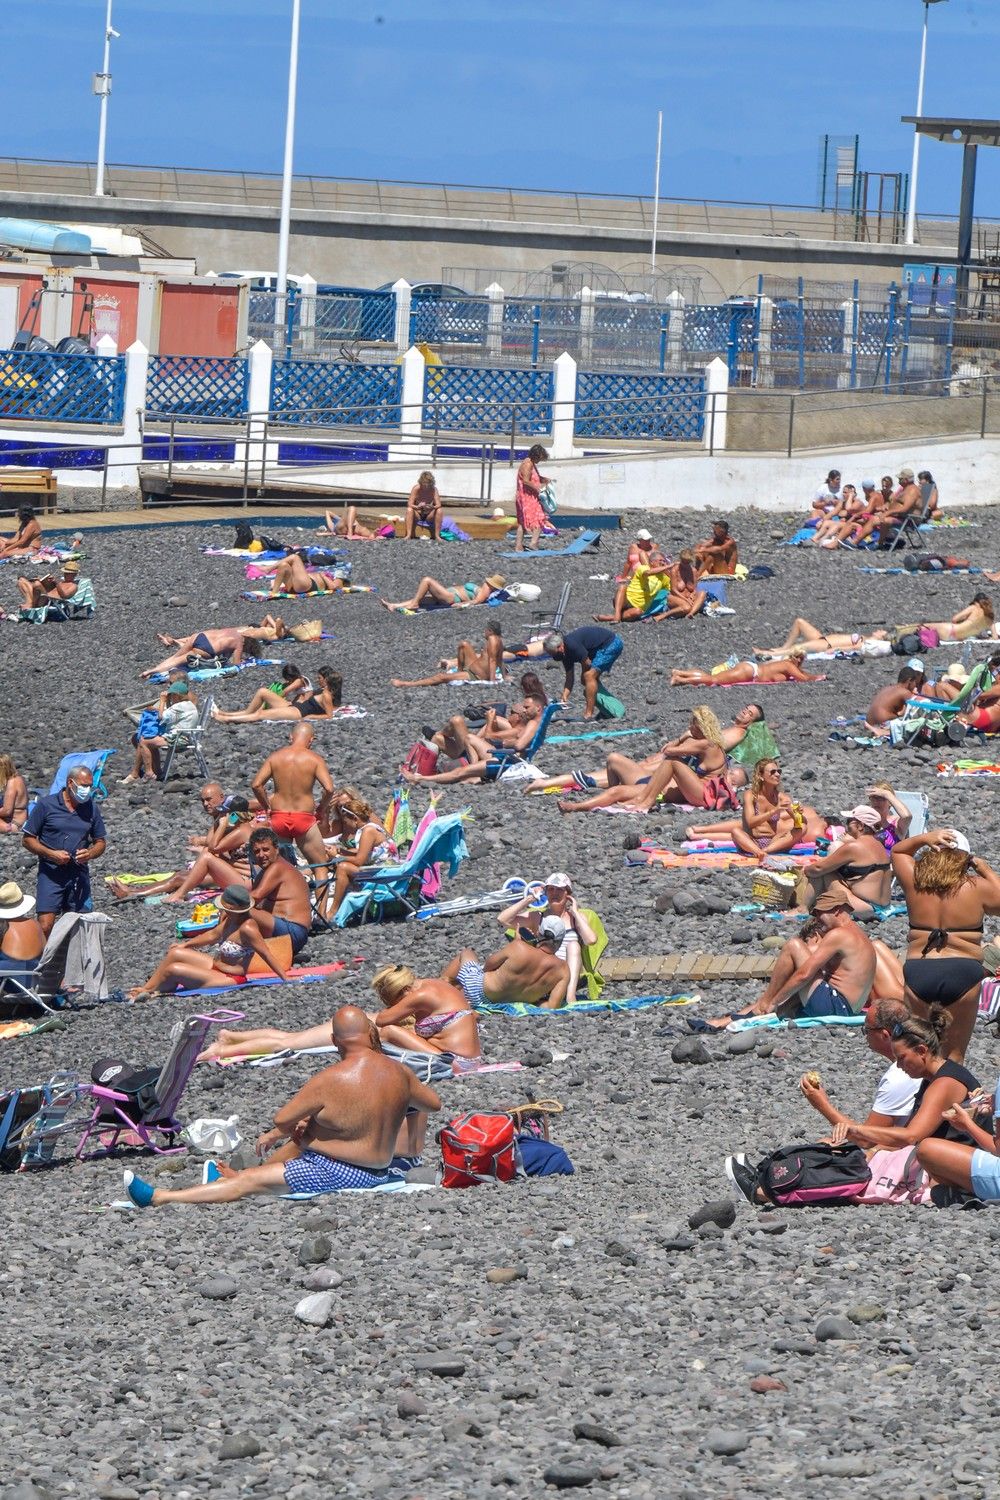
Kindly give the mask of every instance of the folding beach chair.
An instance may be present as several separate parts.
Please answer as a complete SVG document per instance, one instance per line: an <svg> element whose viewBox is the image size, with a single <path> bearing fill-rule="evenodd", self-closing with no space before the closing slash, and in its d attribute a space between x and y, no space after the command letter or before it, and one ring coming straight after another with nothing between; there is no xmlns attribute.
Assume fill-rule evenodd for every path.
<svg viewBox="0 0 1000 1500"><path fill-rule="evenodd" d="M979 694L991 686L993 679L988 662L982 662L973 669L955 699L947 703L933 699L917 696L907 700L901 717L890 723L890 740L893 745L909 745L918 741L926 730L933 734L940 732L947 736L950 725L956 726L951 742L960 743L963 737L962 726L955 724L958 715L967 710Z"/></svg>
<svg viewBox="0 0 1000 1500"><path fill-rule="evenodd" d="M57 1072L47 1083L13 1090L0 1096L0 1171L10 1172L47 1164L51 1159L58 1133L70 1109L80 1097L80 1084L77 1075L69 1072Z"/></svg>
<svg viewBox="0 0 1000 1500"><path fill-rule="evenodd" d="M332 921L335 928L344 928L353 917L360 917L361 921L384 919L386 906L400 904L407 915L415 913L421 904L420 888L428 868L440 863L447 865L449 875L454 876L468 853L463 830L464 812L435 818L429 823L420 837L415 840L405 861L394 865L378 865L365 867L358 872Z"/></svg>
<svg viewBox="0 0 1000 1500"><path fill-rule="evenodd" d="M203 700L196 724L193 728L178 735L170 742L161 777L163 783L168 782L177 754L194 754L200 774L205 780L209 779L210 773L202 748L202 742L211 720L214 707L214 697L209 695Z"/></svg>
<svg viewBox="0 0 1000 1500"><path fill-rule="evenodd" d="M908 836L914 836L924 833L927 829L929 821L929 800L923 792L896 791L896 795L911 814L911 822Z"/></svg>
<svg viewBox="0 0 1000 1500"><path fill-rule="evenodd" d="M579 536L562 548L542 550L528 550L520 552L504 552L498 555L505 559L514 559L520 561L531 558L561 558L569 556L576 556L596 550L600 542L601 534L598 530L583 530Z"/></svg>
<svg viewBox="0 0 1000 1500"><path fill-rule="evenodd" d="M925 500L923 506L917 511L911 512L900 521L888 545L884 550L891 554L901 547L919 548L925 544L919 528L927 522L929 515L929 500Z"/></svg>
<svg viewBox="0 0 1000 1500"><path fill-rule="evenodd" d="M117 1071L104 1067L102 1077L111 1072L113 1087L95 1082L80 1085L81 1095L93 1100L93 1110L82 1131L75 1153L78 1161L114 1151L122 1135L136 1136L141 1147L157 1154L174 1154L185 1149L177 1140L183 1125L176 1115L186 1086L212 1026L243 1019L242 1013L224 1010L212 1014L187 1016L176 1023L170 1032L171 1048L161 1068L130 1069L124 1062ZM85 1151L92 1136L98 1138L97 1150Z"/></svg>
<svg viewBox="0 0 1000 1500"><path fill-rule="evenodd" d="M536 637L542 632L557 631L561 629L568 606L571 592L571 582L563 582L558 602L555 611L550 616L548 610L543 609L532 611L530 628L531 634Z"/></svg>
<svg viewBox="0 0 1000 1500"><path fill-rule="evenodd" d="M36 623L66 622L88 620L93 617L96 607L96 601L92 581L88 578L80 578L75 595L70 599L29 608L22 608L19 612L18 618L21 622Z"/></svg>
<svg viewBox="0 0 1000 1500"><path fill-rule="evenodd" d="M488 762L482 778L484 783L496 781L504 771L517 763L529 763L533 761L544 742L549 725L556 713L560 711L562 705L557 702L549 702L543 710L538 725L530 742L522 751L499 749Z"/></svg>
<svg viewBox="0 0 1000 1500"><path fill-rule="evenodd" d="M103 779L108 760L116 751L112 749L102 749L93 751L71 752L62 757L48 791L49 796L61 792L66 785L70 770L76 766L83 766L90 770L93 778L94 800L103 801L108 797L108 789ZM37 789L32 789L37 796Z"/></svg>
<svg viewBox="0 0 1000 1500"><path fill-rule="evenodd" d="M0 976L0 1004L31 1004L48 1014L55 1014L71 999L81 998L94 1002L106 1000L109 996L103 952L103 931L112 920L105 913L62 913L53 925L38 961L20 971L4 971Z"/></svg>

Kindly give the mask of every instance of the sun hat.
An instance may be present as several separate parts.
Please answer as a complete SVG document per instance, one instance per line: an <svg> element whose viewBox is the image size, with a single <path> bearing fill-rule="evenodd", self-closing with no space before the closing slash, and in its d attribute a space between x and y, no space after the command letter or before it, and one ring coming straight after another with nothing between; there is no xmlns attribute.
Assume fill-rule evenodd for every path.
<svg viewBox="0 0 1000 1500"><path fill-rule="evenodd" d="M485 581L494 591L505 588L506 581L505 576L498 574L487 575Z"/></svg>
<svg viewBox="0 0 1000 1500"><path fill-rule="evenodd" d="M548 876L544 883L548 887L572 890L572 881L568 874L564 872L554 872Z"/></svg>
<svg viewBox="0 0 1000 1500"><path fill-rule="evenodd" d="M898 478L912 481L914 478L914 471L909 467L903 467L898 472Z"/></svg>
<svg viewBox="0 0 1000 1500"><path fill-rule="evenodd" d="M954 662L948 666L946 672L942 674L944 679L954 683L959 686L964 685L970 675L968 669L965 668L961 662Z"/></svg>
<svg viewBox="0 0 1000 1500"><path fill-rule="evenodd" d="M563 942L567 931L567 925L561 918L549 915L543 918L539 926L539 941L546 940L551 940L558 946Z"/></svg>
<svg viewBox="0 0 1000 1500"><path fill-rule="evenodd" d="M851 810L841 810L840 815L845 822L854 819L871 828L877 827L881 821L879 813L869 805L858 805Z"/></svg>
<svg viewBox="0 0 1000 1500"><path fill-rule="evenodd" d="M167 690L167 697L181 697L186 695L189 690L187 679L177 680L171 683Z"/></svg>
<svg viewBox="0 0 1000 1500"><path fill-rule="evenodd" d="M65 573L73 573L78 574L80 571L80 565L78 561L69 560L63 563L62 571Z"/></svg>
<svg viewBox="0 0 1000 1500"><path fill-rule="evenodd" d="M0 885L0 920L11 920L26 915L34 909L36 903L34 897L26 895L15 881L9 881Z"/></svg>
<svg viewBox="0 0 1000 1500"><path fill-rule="evenodd" d="M824 892L818 896L812 907L813 912L821 913L844 909L849 910L850 904L846 897L838 894L833 890Z"/></svg>
<svg viewBox="0 0 1000 1500"><path fill-rule="evenodd" d="M651 534L647 529L643 528L637 531L636 536L638 541L643 542L652 542L653 539Z"/></svg>
<svg viewBox="0 0 1000 1500"><path fill-rule="evenodd" d="M251 893L248 888L235 882L225 887L218 899L218 904L221 909L232 914L246 915L251 911L253 904Z"/></svg>

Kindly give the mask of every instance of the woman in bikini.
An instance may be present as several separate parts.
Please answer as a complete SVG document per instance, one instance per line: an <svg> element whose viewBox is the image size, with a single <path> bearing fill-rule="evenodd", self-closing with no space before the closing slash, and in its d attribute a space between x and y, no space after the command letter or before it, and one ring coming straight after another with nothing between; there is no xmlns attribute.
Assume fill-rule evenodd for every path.
<svg viewBox="0 0 1000 1500"><path fill-rule="evenodd" d="M325 512L325 527L318 530L317 535L326 535L351 540L358 539L369 540L378 539L378 533L367 528L358 521L357 507L352 505L346 508L344 518L339 518L331 509Z"/></svg>
<svg viewBox="0 0 1000 1500"><path fill-rule="evenodd" d="M861 632L824 632L803 617L797 617L793 621L785 640L775 648L754 648L755 656L766 659L778 659L788 657L800 657L812 650L820 652L845 650L874 655L890 655L890 631L883 629L876 630L867 635ZM881 651L870 643L885 642L885 650Z"/></svg>
<svg viewBox="0 0 1000 1500"><path fill-rule="evenodd" d="M308 571L304 556L298 552L292 552L278 563L273 576L270 597L275 598L288 595L328 594L343 590L345 586L343 579L331 573L320 570Z"/></svg>
<svg viewBox="0 0 1000 1500"><path fill-rule="evenodd" d="M671 674L671 686L700 686L705 687L751 683L810 682L826 681L825 676L806 674L795 661L768 661L759 663L744 660L731 667L727 667L715 672L698 669L674 669Z"/></svg>
<svg viewBox="0 0 1000 1500"><path fill-rule="evenodd" d="M334 890L326 898L327 917L333 920L356 875L367 866L389 863L399 856L396 845L384 827L377 819L373 809L354 788L346 787L334 798L331 822L334 827L339 818L341 848L347 851L346 857L336 858Z"/></svg>
<svg viewBox="0 0 1000 1500"><path fill-rule="evenodd" d="M762 861L766 856L788 852L803 838L805 830L800 808L781 788L782 769L774 759L763 759L754 767L749 786L743 794L741 824L732 831L732 840L740 852Z"/></svg>
<svg viewBox="0 0 1000 1500"><path fill-rule="evenodd" d="M200 888L221 888L238 882L250 888L253 873L249 858L248 841L255 828L255 814L250 812L248 801L241 797L228 798L229 807L217 815L202 851L188 869L176 872L164 880L138 885L109 877L107 883L116 900L124 901L162 895L173 903L183 902L191 892Z"/></svg>
<svg viewBox="0 0 1000 1500"><path fill-rule="evenodd" d="M0 753L0 834L20 833L27 818L28 802L28 789L24 777L20 775L11 756Z"/></svg>
<svg viewBox="0 0 1000 1500"><path fill-rule="evenodd" d="M845 821L845 836L826 856L813 860L803 871L808 884L807 905L811 906L822 892L833 892L847 903L855 914L871 916L875 907L887 905L890 897L891 871L889 856L876 832L882 815L872 807L860 805L841 814Z"/></svg>
<svg viewBox="0 0 1000 1500"><path fill-rule="evenodd" d="M289 720L323 718L330 719L342 703L342 675L328 666L318 669L318 686L308 689L293 702L286 695L271 688L261 688L254 695L246 709L230 711L213 709L213 718L219 722L244 723L268 720Z"/></svg>
<svg viewBox="0 0 1000 1500"><path fill-rule="evenodd" d="M26 506L18 509L18 528L10 538L0 539L0 559L19 558L29 558L42 548L42 533L40 524L32 508Z"/></svg>
<svg viewBox="0 0 1000 1500"><path fill-rule="evenodd" d="M669 568L670 587L667 608L657 617L660 622L675 618L690 618L702 611L709 596L698 588L698 582L706 570L698 570L694 552L688 548L680 553L677 563Z"/></svg>
<svg viewBox="0 0 1000 1500"><path fill-rule="evenodd" d="M463 585L448 586L429 576L421 579L412 597L407 600L395 602L379 599L380 603L390 611L413 611L423 608L467 607L486 603L492 595L505 587L506 581L504 576L497 574L487 576L482 584L476 585L470 582Z"/></svg>
<svg viewBox="0 0 1000 1500"><path fill-rule="evenodd" d="M902 625L898 628L900 634L925 629L936 631L940 642L962 641L984 635L992 638L996 636L994 607L988 595L981 592L975 595L970 604L946 621Z"/></svg>
<svg viewBox="0 0 1000 1500"><path fill-rule="evenodd" d="M705 704L692 711L687 733L678 740L662 747L661 762L646 779L640 778L636 783L612 785L577 804L561 798L558 804L561 813L583 812L614 805L637 811L649 811L657 802L684 803L715 810L734 809L739 805L734 787L728 779L728 760L724 745L724 732L714 712Z"/></svg>
<svg viewBox="0 0 1000 1500"><path fill-rule="evenodd" d="M133 1001L147 998L176 989L235 985L245 978L256 956L283 982L287 976L287 970L273 953L253 917L253 903L250 891L242 885L233 884L225 887L218 899L220 919L217 925L171 946L165 957L145 984L130 992L128 998Z"/></svg>
<svg viewBox="0 0 1000 1500"><path fill-rule="evenodd" d="M846 523L848 530L866 514L866 505L864 500L858 497L855 486L848 484L843 486L841 503L821 521L814 532L813 543L830 548L835 547Z"/></svg>
<svg viewBox="0 0 1000 1500"><path fill-rule="evenodd" d="M418 523L427 526L430 540L434 541L439 540L442 516L442 501L436 485L434 474L428 470L419 475L417 482L412 488L407 501L405 525L405 539L410 540L415 539Z"/></svg>
<svg viewBox="0 0 1000 1500"><path fill-rule="evenodd" d="M483 651L479 653L473 643L464 639L458 644L456 658L439 662L439 670L428 677L412 680L394 678L390 680L392 686L398 688L412 688L474 681L494 683L502 678L504 646L500 626L493 621L485 626L485 642Z"/></svg>
<svg viewBox="0 0 1000 1500"><path fill-rule="evenodd" d="M904 973L906 1001L917 1015L926 1016L934 1003L947 1007L951 1020L947 1036L947 1056L957 1061L963 1060L976 1020L980 987L986 975L982 960L984 915L1000 915L1000 877L991 866L958 845L954 831L945 829L909 837L896 844L891 854L892 867L906 900L910 926Z"/></svg>

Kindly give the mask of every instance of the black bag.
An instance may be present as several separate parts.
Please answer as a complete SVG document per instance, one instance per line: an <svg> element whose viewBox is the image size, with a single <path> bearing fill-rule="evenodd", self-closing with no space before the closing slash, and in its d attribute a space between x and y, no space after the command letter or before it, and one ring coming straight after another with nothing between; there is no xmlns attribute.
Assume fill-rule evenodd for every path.
<svg viewBox="0 0 1000 1500"><path fill-rule="evenodd" d="M233 547L239 550L248 550L254 539L253 530L247 522L241 522L236 524L236 532Z"/></svg>
<svg viewBox="0 0 1000 1500"><path fill-rule="evenodd" d="M857 1201L872 1176L861 1147L848 1144L837 1146L819 1143L784 1147L772 1153L757 1166L759 1185L772 1203L784 1207L825 1205Z"/></svg>
<svg viewBox="0 0 1000 1500"><path fill-rule="evenodd" d="M920 635L915 632L910 632L898 636L892 641L891 646L892 653L904 657L910 657L918 654L921 649Z"/></svg>

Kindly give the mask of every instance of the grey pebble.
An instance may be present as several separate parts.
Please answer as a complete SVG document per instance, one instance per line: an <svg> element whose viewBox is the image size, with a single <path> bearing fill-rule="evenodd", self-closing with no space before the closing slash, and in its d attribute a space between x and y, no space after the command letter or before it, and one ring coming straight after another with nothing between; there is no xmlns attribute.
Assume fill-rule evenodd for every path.
<svg viewBox="0 0 1000 1500"><path fill-rule="evenodd" d="M704 1445L711 1452L719 1456L734 1456L744 1451L750 1445L750 1435L741 1429L712 1428L704 1439Z"/></svg>
<svg viewBox="0 0 1000 1500"><path fill-rule="evenodd" d="M244 1433L235 1433L227 1436L221 1444L218 1455L220 1461L252 1458L258 1456L262 1450L259 1442L252 1434Z"/></svg>
<svg viewBox="0 0 1000 1500"><path fill-rule="evenodd" d="M828 1315L821 1318L816 1326L815 1335L817 1342L852 1340L858 1336L855 1328L847 1317L836 1315Z"/></svg>

